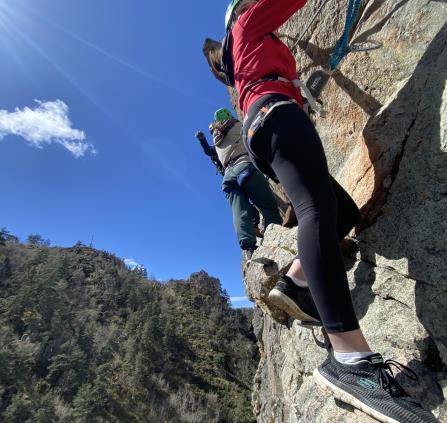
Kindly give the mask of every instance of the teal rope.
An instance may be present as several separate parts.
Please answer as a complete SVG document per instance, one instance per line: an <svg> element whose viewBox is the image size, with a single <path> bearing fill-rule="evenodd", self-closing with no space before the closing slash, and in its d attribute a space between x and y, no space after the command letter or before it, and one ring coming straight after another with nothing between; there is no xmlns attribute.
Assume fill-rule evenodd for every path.
<svg viewBox="0 0 447 423"><path fill-rule="evenodd" d="M345 22L345 26L344 31L341 37L337 43L330 57L330 61L329 63L331 71L335 70L338 66L344 57L348 54L350 50L348 45L349 41L349 35L354 24L357 18L360 8L362 4L362 0L349 0L347 13Z"/></svg>

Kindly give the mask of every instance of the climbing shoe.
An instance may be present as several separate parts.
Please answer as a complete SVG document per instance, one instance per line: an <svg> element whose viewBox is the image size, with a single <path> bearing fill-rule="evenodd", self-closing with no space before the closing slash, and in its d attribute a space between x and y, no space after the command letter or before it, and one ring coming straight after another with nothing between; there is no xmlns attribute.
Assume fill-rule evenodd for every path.
<svg viewBox="0 0 447 423"><path fill-rule="evenodd" d="M297 286L287 275L281 275L277 283L268 295L270 302L293 318L299 320L303 326L321 326L321 320L312 297L309 289Z"/></svg>
<svg viewBox="0 0 447 423"><path fill-rule="evenodd" d="M380 354L373 354L355 363L349 364L344 364L337 361L330 351L329 356L323 364L314 371L314 377L319 385L333 393L334 397L361 410L381 422L386 423L434 423L438 421L431 413L423 409L419 403L410 397L394 378L392 370L392 365L414 381L418 379L415 373L407 367L393 360L384 361Z"/></svg>

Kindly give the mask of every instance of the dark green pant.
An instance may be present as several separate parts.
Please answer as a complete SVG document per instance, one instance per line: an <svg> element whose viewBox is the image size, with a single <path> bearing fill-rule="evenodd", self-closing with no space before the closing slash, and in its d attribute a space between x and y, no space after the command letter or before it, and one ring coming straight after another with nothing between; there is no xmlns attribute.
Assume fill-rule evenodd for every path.
<svg viewBox="0 0 447 423"><path fill-rule="evenodd" d="M282 222L274 196L265 177L258 171L254 167L251 163L245 162L234 166L226 171L222 184L222 189L226 194L226 196L232 209L233 222L240 246L244 250L252 248L256 245L256 238L253 220L254 216L253 211L253 207L250 203L250 200L259 210L263 216L265 221L265 227L271 223L281 224ZM241 185L237 178L246 170L251 172L249 176L244 179Z"/></svg>

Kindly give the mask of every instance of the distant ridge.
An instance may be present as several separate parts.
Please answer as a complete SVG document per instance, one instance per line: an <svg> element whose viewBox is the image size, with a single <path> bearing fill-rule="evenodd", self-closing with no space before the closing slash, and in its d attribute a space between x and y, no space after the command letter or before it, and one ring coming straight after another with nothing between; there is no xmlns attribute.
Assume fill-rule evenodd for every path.
<svg viewBox="0 0 447 423"><path fill-rule="evenodd" d="M258 360L258 353L251 325L252 310L232 310L227 293L221 288L220 282L203 271L192 274L188 280L173 280L163 284L143 277L141 269L131 272L118 257L79 244L71 248L50 247L44 243L23 244L3 230L0 245L0 422L254 422L251 406L251 386Z"/></svg>

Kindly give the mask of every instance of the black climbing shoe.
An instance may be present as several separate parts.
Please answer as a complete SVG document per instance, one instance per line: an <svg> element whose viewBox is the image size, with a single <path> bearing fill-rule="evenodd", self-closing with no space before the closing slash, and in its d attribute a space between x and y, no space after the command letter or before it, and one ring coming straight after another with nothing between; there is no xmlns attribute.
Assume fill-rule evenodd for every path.
<svg viewBox="0 0 447 423"><path fill-rule="evenodd" d="M393 360L383 361L381 354L374 354L353 364L344 364L337 361L330 351L329 357L314 373L315 381L324 388L332 392L334 397L359 409L383 423L434 423L439 422L431 413L423 409L419 403L410 397L394 378L391 366L401 370L403 374L416 381L418 378L412 370Z"/></svg>
<svg viewBox="0 0 447 423"><path fill-rule="evenodd" d="M303 326L322 326L320 317L308 288L298 287L287 275L281 275L277 283L268 295L270 302L293 318L299 320Z"/></svg>

